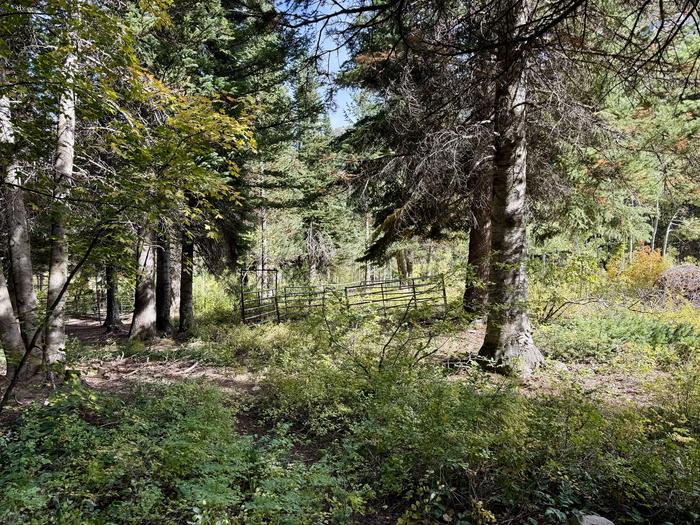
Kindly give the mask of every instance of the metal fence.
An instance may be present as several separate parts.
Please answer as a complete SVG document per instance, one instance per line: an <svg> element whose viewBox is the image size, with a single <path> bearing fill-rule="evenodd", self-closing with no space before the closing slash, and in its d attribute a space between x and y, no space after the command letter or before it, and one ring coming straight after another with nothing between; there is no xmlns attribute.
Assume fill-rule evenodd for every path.
<svg viewBox="0 0 700 525"><path fill-rule="evenodd" d="M329 301L344 303L347 308L374 307L388 313L394 309L424 306L442 306L447 310L447 300L443 275L429 277L425 276L412 278L320 286L291 286L262 290L246 290L242 286L240 299L241 319L246 323L289 320L302 318L315 311L324 309Z"/></svg>

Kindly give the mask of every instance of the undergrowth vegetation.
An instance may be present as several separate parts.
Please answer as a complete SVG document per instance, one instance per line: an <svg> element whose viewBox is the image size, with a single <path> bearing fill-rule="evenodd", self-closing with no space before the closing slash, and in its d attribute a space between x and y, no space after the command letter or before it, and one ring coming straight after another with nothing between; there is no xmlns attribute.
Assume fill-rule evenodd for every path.
<svg viewBox="0 0 700 525"><path fill-rule="evenodd" d="M537 338L550 358L571 362L588 361L615 365L623 355L645 360L651 368L670 371L649 385L651 402L643 406L622 399L614 404L567 378L549 392L524 396L515 382L485 374L473 365L454 370L441 365L435 350L441 347L450 322L424 324L407 317L401 327L379 316L361 318L338 311L298 322L263 327L233 326L216 322L201 325L195 337L166 352L164 359L193 359L217 365L240 365L259 373L255 395L234 400L208 384L184 382L170 386L136 386L126 394L100 394L78 382L65 385L45 406L31 406L0 435L2 523L220 523L261 524L370 523L377 515L401 524L424 523L494 524L499 523L564 523L578 513L599 513L619 523L695 524L700 517L700 364L697 329L690 321L691 310L679 309L679 316L590 309L572 312L537 328ZM139 348L132 355L153 357L154 350ZM111 351L124 353L129 345L116 345ZM237 423L257 420L253 430Z"/></svg>

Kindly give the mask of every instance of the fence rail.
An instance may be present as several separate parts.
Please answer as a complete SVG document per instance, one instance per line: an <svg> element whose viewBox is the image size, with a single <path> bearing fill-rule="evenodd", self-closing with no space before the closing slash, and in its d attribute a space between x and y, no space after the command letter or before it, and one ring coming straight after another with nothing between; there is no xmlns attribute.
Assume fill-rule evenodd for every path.
<svg viewBox="0 0 700 525"><path fill-rule="evenodd" d="M444 277L440 275L435 277L424 277L320 286L288 286L265 290L242 290L240 299L241 307L241 319L246 323L289 320L302 318L315 310L324 309L330 300L344 303L347 308L376 307L386 312L398 308L417 307L425 305L442 305L446 311L447 303Z"/></svg>

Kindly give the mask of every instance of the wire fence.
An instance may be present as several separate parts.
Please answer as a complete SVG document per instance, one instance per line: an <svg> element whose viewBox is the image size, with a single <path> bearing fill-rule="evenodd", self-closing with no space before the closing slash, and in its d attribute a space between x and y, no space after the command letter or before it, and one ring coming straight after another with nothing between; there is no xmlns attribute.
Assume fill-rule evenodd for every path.
<svg viewBox="0 0 700 525"><path fill-rule="evenodd" d="M444 276L440 275L344 284L332 284L320 286L287 286L256 290L246 289L242 282L240 298L240 313L243 323L255 323L269 321L277 322L303 318L315 311L323 310L330 301L339 302L349 308L377 308L388 314L394 309L417 308L423 306L441 306L447 311L447 301Z"/></svg>

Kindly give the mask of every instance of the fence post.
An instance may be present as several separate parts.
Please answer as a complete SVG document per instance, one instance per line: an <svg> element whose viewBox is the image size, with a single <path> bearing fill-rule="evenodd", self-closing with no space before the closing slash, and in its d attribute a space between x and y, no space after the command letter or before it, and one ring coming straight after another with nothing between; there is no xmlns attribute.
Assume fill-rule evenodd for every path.
<svg viewBox="0 0 700 525"><path fill-rule="evenodd" d="M445 285L444 274L440 274L440 275L442 290L443 297L444 309L445 316L447 316L448 307L447 302L446 289Z"/></svg>
<svg viewBox="0 0 700 525"><path fill-rule="evenodd" d="M344 290L346 303L346 307L349 309L350 307L348 291L348 287L346 286L345 285Z"/></svg>
<svg viewBox="0 0 700 525"><path fill-rule="evenodd" d="M241 315L241 323L245 323L245 297L244 288L242 280L241 281L240 305Z"/></svg>
<svg viewBox="0 0 700 525"><path fill-rule="evenodd" d="M413 299L414 303L414 308L417 309L417 300L416 287L415 278L412 278Z"/></svg>
<svg viewBox="0 0 700 525"><path fill-rule="evenodd" d="M275 288L275 292L273 296L274 300L275 310L276 314L277 322L280 323L280 314L278 300L276 290Z"/></svg>
<svg viewBox="0 0 700 525"><path fill-rule="evenodd" d="M288 306L287 291L288 287L285 286L283 289L284 308L285 316L285 320L289 320Z"/></svg>
<svg viewBox="0 0 700 525"><path fill-rule="evenodd" d="M387 310L385 298L384 284L383 280L380 284L381 293L383 308L386 316Z"/></svg>

